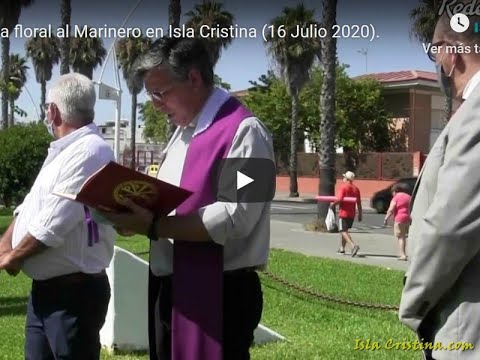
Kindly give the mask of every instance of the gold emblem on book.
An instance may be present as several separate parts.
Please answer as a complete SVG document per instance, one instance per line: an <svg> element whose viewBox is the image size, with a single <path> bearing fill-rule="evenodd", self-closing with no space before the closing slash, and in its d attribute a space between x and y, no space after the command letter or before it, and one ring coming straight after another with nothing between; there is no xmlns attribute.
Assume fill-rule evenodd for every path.
<svg viewBox="0 0 480 360"><path fill-rule="evenodd" d="M134 180L136 181L127 181L120 184L114 189L113 195L115 200L120 203L127 198L133 200L141 198L145 201L149 201L154 199L156 194L156 190L154 186L147 182Z"/></svg>

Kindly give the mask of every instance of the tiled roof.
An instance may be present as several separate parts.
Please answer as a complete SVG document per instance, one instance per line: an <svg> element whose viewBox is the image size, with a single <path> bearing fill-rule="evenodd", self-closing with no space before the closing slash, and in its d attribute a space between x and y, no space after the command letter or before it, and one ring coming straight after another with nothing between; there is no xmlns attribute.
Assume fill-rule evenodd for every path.
<svg viewBox="0 0 480 360"><path fill-rule="evenodd" d="M437 81L437 77L436 73L432 72L417 70L408 70L404 71L390 72L378 73L374 73L362 75L355 77L355 79L369 78L373 78L382 83L388 83L409 81L416 80Z"/></svg>
<svg viewBox="0 0 480 360"><path fill-rule="evenodd" d="M248 89L243 89L245 90L241 90L230 92L231 95L237 97L237 98L241 98L247 95L248 93Z"/></svg>

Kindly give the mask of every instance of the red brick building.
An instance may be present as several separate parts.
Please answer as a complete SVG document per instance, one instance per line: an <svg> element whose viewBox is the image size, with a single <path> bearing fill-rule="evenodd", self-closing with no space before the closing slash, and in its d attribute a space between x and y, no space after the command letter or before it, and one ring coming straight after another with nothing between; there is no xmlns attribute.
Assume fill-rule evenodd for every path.
<svg viewBox="0 0 480 360"><path fill-rule="evenodd" d="M383 85L385 98L387 105L387 110L392 113L394 119L396 119L398 129L403 129L405 134L405 146L403 151L428 153L444 126L443 113L445 102L445 98L438 85L436 73L416 70L368 74L356 77L356 79L369 78L375 79Z"/></svg>

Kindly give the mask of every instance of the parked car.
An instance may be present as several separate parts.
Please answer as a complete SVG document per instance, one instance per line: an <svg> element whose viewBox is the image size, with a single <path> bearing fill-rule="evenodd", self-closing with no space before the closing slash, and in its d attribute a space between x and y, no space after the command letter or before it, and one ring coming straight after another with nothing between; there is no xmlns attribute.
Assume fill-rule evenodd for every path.
<svg viewBox="0 0 480 360"><path fill-rule="evenodd" d="M415 184L417 180L417 177L412 177L410 178L403 178L394 183L386 188L379 191L374 194L371 199L371 207L379 213L386 213L390 204L392 197L391 189L394 184L400 183L404 184L410 195L412 194Z"/></svg>

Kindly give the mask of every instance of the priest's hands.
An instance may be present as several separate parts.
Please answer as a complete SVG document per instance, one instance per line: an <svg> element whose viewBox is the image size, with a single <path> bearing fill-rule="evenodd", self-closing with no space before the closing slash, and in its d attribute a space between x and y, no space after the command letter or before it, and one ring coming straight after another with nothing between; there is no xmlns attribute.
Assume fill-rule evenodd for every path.
<svg viewBox="0 0 480 360"><path fill-rule="evenodd" d="M154 216L152 212L147 209L137 205L133 201L126 199L122 204L132 212L126 213L103 213L102 216L112 223L112 224L119 234L125 236L131 236L134 234L141 234L146 235L148 231Z"/></svg>

